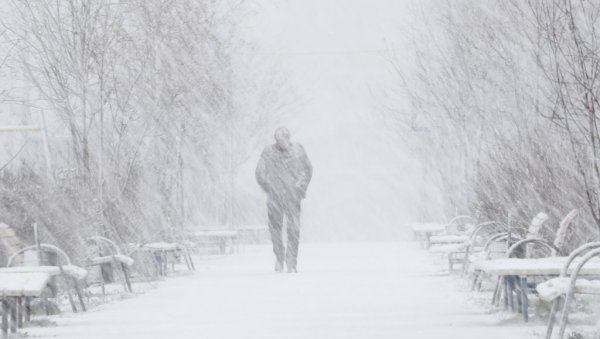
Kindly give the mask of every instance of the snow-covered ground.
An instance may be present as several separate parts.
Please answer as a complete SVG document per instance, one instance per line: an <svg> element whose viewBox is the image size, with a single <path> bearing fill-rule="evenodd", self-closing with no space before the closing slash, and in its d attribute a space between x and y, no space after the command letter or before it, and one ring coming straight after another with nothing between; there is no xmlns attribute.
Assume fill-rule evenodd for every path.
<svg viewBox="0 0 600 339"><path fill-rule="evenodd" d="M158 284L157 288L138 296L104 305L83 314L69 314L53 319L58 326L23 329L30 337L85 338L326 338L487 338L523 338L536 337L543 329L543 324L525 324L517 319L486 310L486 305L477 303L458 278L444 274L414 243L307 244L301 247L298 274L277 274L272 272L273 260L269 247L263 246L241 248L240 253L230 256L197 260L198 271L194 274L172 277Z"/></svg>

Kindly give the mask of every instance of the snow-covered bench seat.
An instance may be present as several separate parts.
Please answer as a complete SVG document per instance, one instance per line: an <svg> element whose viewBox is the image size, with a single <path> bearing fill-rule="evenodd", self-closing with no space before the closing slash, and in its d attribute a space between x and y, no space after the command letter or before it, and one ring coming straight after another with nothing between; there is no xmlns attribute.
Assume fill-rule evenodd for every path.
<svg viewBox="0 0 600 339"><path fill-rule="evenodd" d="M114 254L116 255L112 255L90 258L88 258L87 263L90 265L100 265L102 264L115 262L125 264L123 265L132 266L134 263L134 259L128 256L120 254Z"/></svg>
<svg viewBox="0 0 600 339"><path fill-rule="evenodd" d="M438 235L434 236L430 236L430 245L433 246L439 244L463 244L469 241L470 237L469 235Z"/></svg>
<svg viewBox="0 0 600 339"><path fill-rule="evenodd" d="M7 259L7 268L0 268L0 273L46 273L52 276L60 276L66 278L71 278L65 280L73 289L77 294L82 311L86 311L85 305L81 291L80 282L87 277L88 272L83 268L73 265L67 253L55 245L42 243L40 244L25 247L14 253ZM55 255L55 259L48 262L52 265L40 265L43 253L51 253ZM77 308L71 294L71 289L66 290L73 312L77 312ZM20 267L17 258L21 258L25 259L21 262L28 264ZM25 260L27 259L35 259L33 260Z"/></svg>
<svg viewBox="0 0 600 339"><path fill-rule="evenodd" d="M560 296L566 295L568 291L571 279L570 277L555 277L537 285L536 289L541 299L549 302L554 300ZM580 278L575 281L574 293L581 294L591 294L600 295L600 280L591 280Z"/></svg>
<svg viewBox="0 0 600 339"><path fill-rule="evenodd" d="M42 274L46 274L51 277L58 276L73 278L73 282L71 284L77 295L80 303L81 308L84 312L86 309L80 288L80 282L86 278L88 273L86 269L70 264L66 265L60 266L17 266L0 268L0 275L5 274L28 274L33 273ZM67 289L67 293L72 306L73 312L77 312L77 308L72 298L71 292Z"/></svg>
<svg viewBox="0 0 600 339"><path fill-rule="evenodd" d="M59 275L63 273L78 280L82 280L85 279L88 273L86 269L70 264L68 265L62 265L62 272L61 267L57 266L22 266L8 267L0 268L0 274L9 273L42 273L47 274L51 276L55 276Z"/></svg>
<svg viewBox="0 0 600 339"><path fill-rule="evenodd" d="M558 276L561 272L564 266L567 261L567 257L549 257L545 258L533 258L529 259L511 258L502 258L474 263L474 268L485 272L492 275L498 275L502 276L507 275L532 276ZM600 260L595 260L589 263L581 269L581 275L600 275ZM576 259L573 263L577 263Z"/></svg>
<svg viewBox="0 0 600 339"><path fill-rule="evenodd" d="M0 297L39 297L50 279L51 275L47 273L37 272L5 273L0 273Z"/></svg>
<svg viewBox="0 0 600 339"><path fill-rule="evenodd" d="M143 246L143 249L151 251L176 251L185 248L181 245L176 243L158 242L154 242L152 243L148 243Z"/></svg>
<svg viewBox="0 0 600 339"><path fill-rule="evenodd" d="M99 266L99 269L101 277L100 281L103 294L105 294L105 283L107 280L111 283L113 279L112 274L114 268L122 272L125 291L132 292L132 286L130 281L128 268L134 264L134 259L129 256L121 254L120 248L114 241L102 236L93 236L86 239L86 243L88 244L88 256L86 259L86 266Z"/></svg>
<svg viewBox="0 0 600 339"><path fill-rule="evenodd" d="M2 301L2 329L3 338L7 338L9 330L13 333L17 332L17 327L22 327L24 318L27 322L30 316L29 311L29 300L34 297L40 297L50 279L51 275L47 273L33 272L22 272L20 273L4 273L0 274L0 298ZM25 301L25 307L21 304ZM18 309L24 310L18 313Z"/></svg>

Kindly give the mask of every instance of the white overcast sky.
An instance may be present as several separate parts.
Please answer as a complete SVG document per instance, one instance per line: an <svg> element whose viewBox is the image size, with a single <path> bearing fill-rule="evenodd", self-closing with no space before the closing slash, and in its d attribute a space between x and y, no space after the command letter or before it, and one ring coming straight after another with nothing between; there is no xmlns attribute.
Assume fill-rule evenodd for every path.
<svg viewBox="0 0 600 339"><path fill-rule="evenodd" d="M411 204L417 191L421 189L417 167L399 143L387 138L378 119L378 95L390 85L391 78L386 50L392 46L400 56L405 51L402 44L403 36L416 15L423 14L418 0L281 0L265 1L255 0L257 14L249 30L261 49L290 75L291 80L306 102L287 123L292 129L293 138L305 145L313 162L315 173L304 208L304 227L309 238L366 238L386 236L402 223L415 218Z"/></svg>
<svg viewBox="0 0 600 339"><path fill-rule="evenodd" d="M386 50L392 46L398 56L410 51L402 42L406 33L426 11L422 9L424 0L247 0L255 15L243 22L244 30L266 58L286 74L302 99L286 124L292 131L292 137L306 147L315 169L313 179L304 208L304 236L313 239L353 239L386 237L403 223L416 219L414 203L423 187L417 164L407 156L407 151L395 140L391 140L378 117L380 95L393 81L388 63ZM237 180L239 185L256 192L259 188L254 182L253 168L257 153Z"/></svg>

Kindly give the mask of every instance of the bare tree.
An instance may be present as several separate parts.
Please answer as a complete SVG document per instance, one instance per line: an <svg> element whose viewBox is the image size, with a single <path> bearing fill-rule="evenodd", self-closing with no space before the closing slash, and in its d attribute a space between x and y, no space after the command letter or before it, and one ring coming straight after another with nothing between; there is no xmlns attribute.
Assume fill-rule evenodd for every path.
<svg viewBox="0 0 600 339"><path fill-rule="evenodd" d="M434 18L410 37L416 53L408 66L406 60L391 59L400 83L395 100L409 101L409 115L391 105L393 115L406 135L417 135L414 130L426 131L426 142L420 137L407 139L428 168L432 169L446 198L448 214L454 213L455 209L471 211L487 219L502 219L509 212L525 223L538 210L545 210L557 217L567 210L587 204L591 210L583 219L597 221L597 175L594 168L597 135L590 131L595 124L594 94L596 58L594 25L597 11L596 5L586 3L577 9L569 8L569 1L485 2L462 0L435 7ZM584 226L579 241L589 238L591 234Z"/></svg>
<svg viewBox="0 0 600 339"><path fill-rule="evenodd" d="M121 238L140 241L179 236L184 226L205 220L231 220L232 200L231 179L240 163L246 160L259 140L257 131L272 124L284 103L281 94L285 89L276 73L248 72L244 67L259 65L251 58L252 50L239 36L237 25L244 13L243 3L216 3L212 1L134 1L104 0L91 2L80 0L34 2L12 0L13 15L2 22L7 31L6 41L16 41L18 47L8 63L36 89L21 101L37 102L37 108L45 110L54 131L66 129L70 135L67 140L51 138L57 184L52 186L38 177L33 167L38 161L33 157L21 160L29 170L18 169L7 173L7 179L19 186L9 174L28 175L21 183L42 182L32 209L8 213L21 223L26 217L38 220L54 234L68 231L78 236L98 232ZM23 193L27 190L23 187L16 191Z"/></svg>

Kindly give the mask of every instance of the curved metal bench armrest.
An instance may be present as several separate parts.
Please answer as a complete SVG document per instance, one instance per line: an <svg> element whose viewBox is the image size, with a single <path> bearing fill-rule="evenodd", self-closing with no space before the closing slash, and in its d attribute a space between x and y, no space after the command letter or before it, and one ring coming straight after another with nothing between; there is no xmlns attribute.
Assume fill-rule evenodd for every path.
<svg viewBox="0 0 600 339"><path fill-rule="evenodd" d="M510 258L514 253L514 251L524 245L532 243L541 245L551 250L552 251L558 252L559 250L551 243L543 239L537 238L527 238L529 239L525 239L518 241L510 247L507 251L507 258Z"/></svg>
<svg viewBox="0 0 600 339"><path fill-rule="evenodd" d="M455 223L456 223L457 220L465 219L469 219L474 221L474 218L470 216L466 215L458 215L460 216L456 216L449 221L447 225L451 225Z"/></svg>
<svg viewBox="0 0 600 339"><path fill-rule="evenodd" d="M504 229L508 229L507 225L500 222L492 221L487 221L477 225L471 234L471 239L473 239L482 231L486 229L491 226L495 225L502 226Z"/></svg>
<svg viewBox="0 0 600 339"><path fill-rule="evenodd" d="M496 234L489 238L484 246L484 250L488 250L491 245L496 242L508 239L508 232L501 232ZM511 233L511 240L514 240L519 241L523 239L515 234Z"/></svg>
<svg viewBox="0 0 600 339"><path fill-rule="evenodd" d="M121 252L119 248L114 241L111 240L105 237L99 236L93 236L86 239L86 241L88 241L100 244L101 243L108 245L114 252L111 254L121 254Z"/></svg>
<svg viewBox="0 0 600 339"><path fill-rule="evenodd" d="M71 261L68 255L63 250L58 247L54 245L44 243L39 245L40 249L44 249L49 250L55 252L63 258L67 265L71 265ZM20 255L27 251L32 250L37 250L39 246L35 245L31 245L23 248L16 252L8 258L7 267L11 267L15 258Z"/></svg>
<svg viewBox="0 0 600 339"><path fill-rule="evenodd" d="M500 232L490 237L486 242L483 249L483 252L487 253L486 255L487 259L489 259L490 251L490 246L495 243L500 241L507 240L509 236L508 232ZM511 236L512 240L518 241L522 239L518 237L517 238L515 234L511 233L510 237Z"/></svg>
<svg viewBox="0 0 600 339"><path fill-rule="evenodd" d="M471 243L473 243L476 238L479 234L482 231L487 229L492 226L497 225L495 226L500 226L504 229L498 231L500 232L498 234L504 232L508 229L507 225L503 223L494 221L488 221L478 224L472 232L470 238ZM496 234L492 236L492 237L496 235Z"/></svg>
<svg viewBox="0 0 600 339"><path fill-rule="evenodd" d="M501 241L506 239L507 237L508 239L508 233L506 232L501 232L494 235L489 238L488 239L484 245L484 251L487 251L492 244L498 241Z"/></svg>
<svg viewBox="0 0 600 339"><path fill-rule="evenodd" d="M600 248L600 242L591 242L583 245L579 247L573 251L571 253L568 257L566 262L561 271L560 276L563 277L567 275L568 270L570 266L576 258L580 256L584 253L590 250L592 250L596 248Z"/></svg>
<svg viewBox="0 0 600 339"><path fill-rule="evenodd" d="M600 256L600 248L595 248L587 253L582 259L571 273L570 277L569 286L566 294L564 303L562 307L563 309L561 314L559 331L558 338L563 338L564 334L568 321L568 311L571 301L574 297L575 287L576 289L576 283L579 273L586 263L596 256ZM551 329L549 333L551 334Z"/></svg>
<svg viewBox="0 0 600 339"><path fill-rule="evenodd" d="M600 256L600 248L595 248L583 256L582 260L578 262L574 269L571 273L570 278L571 276L570 288L574 287L575 286L575 282L581 270L585 265L588 262L592 259L597 256Z"/></svg>
<svg viewBox="0 0 600 339"><path fill-rule="evenodd" d="M460 224L456 222L462 219L466 219L470 220L475 221L475 219L469 216L465 215L461 215L453 218L449 222L444 225L444 228L446 231L452 227Z"/></svg>
<svg viewBox="0 0 600 339"><path fill-rule="evenodd" d="M469 243L467 249L467 253L471 252L472 248L475 244L475 240L481 231L484 230L493 225L499 225L505 227L506 227L506 225L495 221L487 221L481 223L477 225L476 226L472 232L469 239Z"/></svg>

